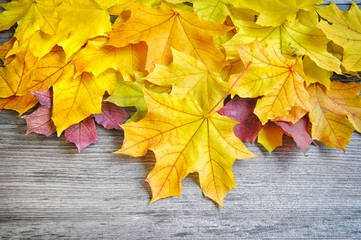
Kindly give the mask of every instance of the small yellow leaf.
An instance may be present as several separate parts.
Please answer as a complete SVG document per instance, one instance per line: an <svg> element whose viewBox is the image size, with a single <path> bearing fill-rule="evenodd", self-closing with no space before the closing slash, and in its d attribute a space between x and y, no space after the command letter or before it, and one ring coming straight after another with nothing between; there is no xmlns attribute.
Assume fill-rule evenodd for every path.
<svg viewBox="0 0 361 240"><path fill-rule="evenodd" d="M258 136L258 142L262 144L268 151L270 154L277 147L282 145L282 140L284 132L281 127L278 126L272 122L268 122L262 129L259 133Z"/></svg>

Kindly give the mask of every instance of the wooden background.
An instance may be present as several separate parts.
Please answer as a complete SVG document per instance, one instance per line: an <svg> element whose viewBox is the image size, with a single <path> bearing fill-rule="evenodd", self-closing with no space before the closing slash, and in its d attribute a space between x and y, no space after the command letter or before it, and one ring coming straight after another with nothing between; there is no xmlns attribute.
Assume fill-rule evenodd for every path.
<svg viewBox="0 0 361 240"><path fill-rule="evenodd" d="M154 165L154 158L152 152L141 158L133 158L111 153L121 147L123 136L122 131L106 130L97 125L99 141L84 150L79 155L75 146L55 136L47 137L35 134L25 135L26 129L25 120L18 118L16 112L4 111L0 115L0 239L52 239L56 238L73 239L251 239L278 239L283 238L310 239L361 239L361 134L354 133L348 146L346 154L337 149L329 149L321 144L311 147L306 156L285 136L283 146L270 155L259 145L249 147L259 158L236 161L233 167L237 188L230 191L224 201L225 207L220 208L202 195L196 174L191 175L183 181L183 191L180 198L175 197L164 199L149 205L151 195L150 189L144 180ZM0 36L0 44L9 38L10 32L2 32Z"/></svg>

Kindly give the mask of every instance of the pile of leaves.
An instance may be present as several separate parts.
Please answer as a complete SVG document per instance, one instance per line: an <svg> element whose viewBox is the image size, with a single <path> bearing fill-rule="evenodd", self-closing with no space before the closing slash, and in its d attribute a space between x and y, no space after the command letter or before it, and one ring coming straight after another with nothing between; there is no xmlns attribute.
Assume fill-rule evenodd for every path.
<svg viewBox="0 0 361 240"><path fill-rule="evenodd" d="M312 142L317 139L329 147L345 149L354 130L361 132L361 83L329 81L334 73L356 77L361 69L361 13L355 2L348 11L342 11L333 3L328 6L318 6L323 0L230 1L226 0L195 0L185 2L181 0L147 0L143 1L107 0L18 0L2 4L4 11L0 13L0 31L14 27L14 36L0 47L0 57L4 63L0 70L0 108L16 110L21 116L39 102L37 110L22 117L27 121L28 131L48 135L55 133L59 136L64 132L66 140L74 142L80 150L97 140L95 122L107 128L124 129L125 139L122 148L116 152L133 156L143 156L149 149L155 153L156 163L146 180L150 185L153 195L152 202L161 198L180 195L182 179L192 172L199 173L200 184L204 194L222 206L227 192L236 186L231 169L235 159L256 157L246 147L242 141L253 143L256 139L270 152L282 144L283 134L291 136L302 151L306 152ZM121 107L136 107L136 113L129 117Z"/></svg>

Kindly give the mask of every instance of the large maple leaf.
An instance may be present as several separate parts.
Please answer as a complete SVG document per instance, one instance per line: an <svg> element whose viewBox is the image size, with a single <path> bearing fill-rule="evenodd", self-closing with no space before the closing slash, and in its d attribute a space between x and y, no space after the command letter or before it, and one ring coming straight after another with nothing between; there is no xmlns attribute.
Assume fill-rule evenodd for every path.
<svg viewBox="0 0 361 240"><path fill-rule="evenodd" d="M328 6L319 8L317 11L324 20L322 20L316 25L324 31L328 38L335 42L337 44L343 47L344 51L342 63L345 68L349 71L361 71L361 55L360 51L355 50L361 48L361 43L360 45L361 37L361 11L354 1L349 11L341 11L334 2Z"/></svg>
<svg viewBox="0 0 361 240"><path fill-rule="evenodd" d="M204 111L191 95L181 99L167 94L156 94L145 90L145 98L148 108L148 115L139 122L132 122L122 125L125 132L125 138L123 146L117 153L123 153L135 156L143 156L150 148L156 155L156 166L149 174L146 180L151 186L153 195L152 202L161 198L172 196L179 196L181 192L181 182L190 172L198 172L199 174L201 188L206 196L212 199L222 206L224 197L229 190L235 187L234 178L232 172L232 166L235 159L255 157L233 133L233 128L236 122L219 114L215 110L223 100L223 98L210 110Z"/></svg>
<svg viewBox="0 0 361 240"><path fill-rule="evenodd" d="M132 13L130 19L109 33L110 39L108 44L117 47L124 47L131 43L135 44L141 41L145 41L148 45L149 49L147 59L147 70L150 71L154 68L154 64L161 64L168 65L172 60L171 47L197 58L204 62L208 67L214 71L221 69L226 64L224 55L217 47L213 40L213 36L221 36L229 30L227 26L199 19L194 12L179 13L169 8L164 4L160 5L157 9L141 4L128 1L129 7Z"/></svg>
<svg viewBox="0 0 361 240"><path fill-rule="evenodd" d="M284 58L278 50L270 46L266 48L256 42L248 46L239 47L240 54L242 59L245 63L252 61L252 64L249 69L238 82L236 74L231 77L231 82L237 80L234 91L241 97L255 97L264 96L256 104L255 113L264 125L269 119L273 119L282 116L287 116L292 107L298 106L306 110L308 109L308 101L309 97L304 85L304 75L300 58L288 59Z"/></svg>
<svg viewBox="0 0 361 240"><path fill-rule="evenodd" d="M329 90L325 89L319 84L314 84L309 87L308 90L310 97L310 112L309 114L312 125L312 138L323 142L329 147L336 147L345 150L346 145L349 143L352 132L356 129L359 132L361 132L361 98L359 94L361 90L361 84L353 83L348 83L332 82Z"/></svg>
<svg viewBox="0 0 361 240"><path fill-rule="evenodd" d="M200 61L190 56L175 50L173 50L173 61L169 66L156 65L156 68L145 78L151 82L161 86L172 86L172 90L171 94L180 97L184 97L189 93L193 96L204 109L206 111L212 108L227 91L228 90L228 86L221 78L220 74L212 72L207 68L207 66Z"/></svg>
<svg viewBox="0 0 361 240"><path fill-rule="evenodd" d="M327 43L330 41L322 31L322 30L316 27L318 17L316 13L311 13L299 12L299 18L293 21L285 21L281 26L262 26L255 23L254 18L250 18L248 13L246 18L241 14L234 22L239 31L231 40L225 44L227 48L227 52L230 54L235 54L235 46L247 44L253 41L257 40L264 45L270 45L280 50L283 55L292 56L298 55L299 56L307 55L319 66L324 69L331 71L340 72L340 60L327 51Z"/></svg>

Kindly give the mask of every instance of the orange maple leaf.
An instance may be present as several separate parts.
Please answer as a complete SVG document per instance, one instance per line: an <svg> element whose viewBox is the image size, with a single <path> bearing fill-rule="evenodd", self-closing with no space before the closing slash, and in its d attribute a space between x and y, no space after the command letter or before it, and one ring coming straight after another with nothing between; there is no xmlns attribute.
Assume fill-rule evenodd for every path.
<svg viewBox="0 0 361 240"><path fill-rule="evenodd" d="M110 39L108 44L117 47L124 47L131 43L135 44L141 41L145 41L148 45L149 49L147 57L147 64L146 68L149 72L153 69L155 64L161 64L168 65L172 60L172 56L171 47L199 59L213 71L218 71L226 64L224 55L217 47L213 39L216 36L221 36L231 29L224 25L218 24L200 19L195 12L180 13L172 10L163 3L158 8L154 8L141 4L129 1L128 4L131 12L131 16L129 20L121 24L115 29L109 33Z"/></svg>

